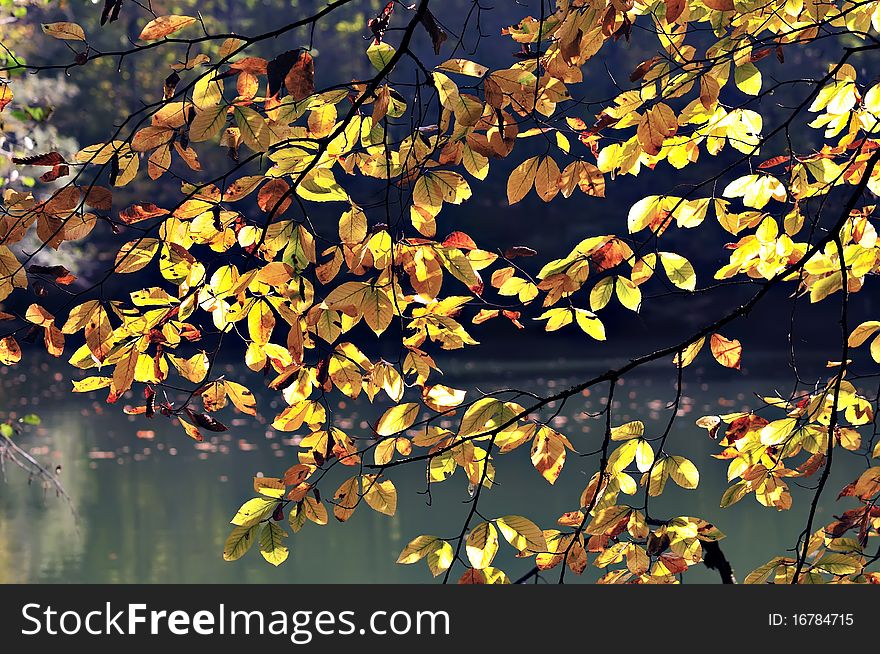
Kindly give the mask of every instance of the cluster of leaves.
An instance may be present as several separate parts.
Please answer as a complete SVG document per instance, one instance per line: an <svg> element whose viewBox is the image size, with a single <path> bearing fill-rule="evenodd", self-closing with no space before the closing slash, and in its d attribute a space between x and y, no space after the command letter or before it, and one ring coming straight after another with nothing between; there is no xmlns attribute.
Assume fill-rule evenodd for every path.
<svg viewBox="0 0 880 654"><path fill-rule="evenodd" d="M534 556L536 570L584 573L590 555L607 583L672 583L724 536L699 517L653 518L647 504L672 482L684 489L697 489L700 473L690 460L667 449L675 412L665 432L649 437L639 420L613 427L613 387L624 374L645 362L671 356L681 377L708 340L713 359L726 368L740 368L743 344L720 333L750 305L676 344L558 394L525 403L516 391L467 398L467 391L439 384L432 349L455 350L478 344L471 326L502 317L518 328L526 317L543 321L547 332L574 324L591 340L606 340L604 313L613 300L632 312L641 311L649 285L680 296L701 291L692 261L660 241L669 229L698 229L712 212L721 228L738 239L714 282L744 278L762 285L754 303L779 282L816 303L839 292L845 304L880 267L880 249L864 191L879 192L880 85L866 87L846 59L876 47L880 2L733 2L729 0L559 0L503 30L521 48L508 68L494 69L460 56L425 0L408 7L391 1L364 27L371 33L365 54L375 76L316 88L316 62L308 48L291 49L268 60L250 53L253 45L330 16L337 3L279 29L253 36L212 35L196 16L150 16L128 57L161 47L181 50L161 89L106 140L72 152L16 158L17 165L42 169L46 192L6 188L0 218L0 301L31 291L34 277L65 287L75 280L63 267L29 265L10 248L33 231L46 250L85 238L103 221L125 236L107 278L149 271L156 282L108 300L101 281L56 310L32 302L24 315L2 314L16 325L0 341L0 362L20 362L19 330L60 358L70 335L84 335L68 361L96 374L73 382L76 393L107 389L111 404L140 383L145 401L129 413L173 418L192 439L227 428L213 416L230 402L244 414L257 415L257 403L248 387L212 372L225 338L243 342L245 366L263 374L287 404L271 422L275 430L301 433L297 462L279 478L254 478L255 496L237 511L223 557L237 560L257 541L263 557L276 566L288 558L284 514L293 530L349 519L362 501L379 513L394 515L398 492L388 475L396 465L424 464L429 484L445 482L461 468L473 505L458 537L417 536L399 556L403 565L426 559L431 574L448 579L457 562L464 566L463 583L504 583L510 577L494 563L501 534L522 558ZM813 111L823 147L766 158L707 197L694 197L718 175L683 195L651 195L632 205L622 234L590 235L533 274L515 260L538 254L526 245L496 252L460 230L438 238L441 210L467 201L494 161L527 151L507 179L507 201L516 205L533 190L544 203L576 193L601 200L610 181L667 164L677 169L723 153L744 165L788 128L801 110ZM784 478L827 474L834 447L860 450L859 428L875 420L870 404L846 378L847 356L821 391L790 399L767 398L787 416L772 423L752 413L702 418L714 436L727 423L720 458L730 460L726 506L753 492L761 504L783 509L792 505ZM598 468L575 506L547 530L518 514L474 523L480 494L495 484L500 457L528 446L535 471L553 485L577 445L540 418L541 409L605 381L610 387ZM870 580L864 546L878 527L876 467L843 493L864 503L815 535L808 531L798 558L776 558L746 581ZM759 61L843 33L868 43L846 48L787 121L768 131L761 113L745 106L786 82L765 85ZM661 52L632 71L631 83L590 119L574 96L596 54L631 35L637 23L656 35ZM369 434L345 433L334 419L330 394L393 402ZM144 178L179 182L181 199L174 205L120 202L124 187ZM84 46L73 66L115 55L91 50L85 29L74 22L43 24L46 36ZM851 192L842 219L819 230L814 210L838 188ZM366 330L400 345L396 363L371 354ZM339 465L357 470L348 474L325 505L318 485ZM339 217L331 234L317 229L309 215L317 207ZM405 58L415 63L416 89L391 77ZM847 344L856 348L880 328L874 321L858 327ZM202 163L219 150L232 162L219 176ZM371 182L384 191L384 201L372 205L357 198ZM428 68L414 46L425 38L439 62ZM10 84L1 85L0 110L14 101ZM108 1L103 18L112 23L122 3ZM804 451L812 456L795 470L784 463ZM623 502L642 486L642 506ZM401 212L392 215L392 192Z"/></svg>

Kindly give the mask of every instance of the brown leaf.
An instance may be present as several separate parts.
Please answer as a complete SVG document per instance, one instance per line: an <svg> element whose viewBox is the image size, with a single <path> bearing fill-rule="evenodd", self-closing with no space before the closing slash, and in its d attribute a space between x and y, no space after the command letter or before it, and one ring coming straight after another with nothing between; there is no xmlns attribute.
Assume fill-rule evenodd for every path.
<svg viewBox="0 0 880 654"><path fill-rule="evenodd" d="M300 55L293 64L286 76L284 82L286 88L295 101L299 101L310 96L315 92L314 77L314 64L313 59L308 52L301 50Z"/></svg>
<svg viewBox="0 0 880 654"><path fill-rule="evenodd" d="M666 16L665 16L667 24L672 24L680 17L686 5L686 0L665 0L666 6Z"/></svg>
<svg viewBox="0 0 880 654"><path fill-rule="evenodd" d="M642 62L634 69L629 78L631 82L635 82L639 80L660 60L660 56L654 56L652 58Z"/></svg>
<svg viewBox="0 0 880 654"><path fill-rule="evenodd" d="M514 246L504 250L504 258L511 259L519 257L529 257L534 256L538 253L531 248L524 246Z"/></svg>
<svg viewBox="0 0 880 654"><path fill-rule="evenodd" d="M715 10L720 11L730 11L734 10L734 0L703 0L704 4L708 7Z"/></svg>
<svg viewBox="0 0 880 654"><path fill-rule="evenodd" d="M275 97L279 95L283 86L295 101L301 100L313 94L315 89L314 84L314 63L310 54L302 49L288 51L269 61L266 67L266 72L268 79L268 97Z"/></svg>
<svg viewBox="0 0 880 654"><path fill-rule="evenodd" d="M188 416L200 427L213 432L223 432L228 431L228 428L208 414L197 412L187 407L185 410Z"/></svg>
<svg viewBox="0 0 880 654"><path fill-rule="evenodd" d="M84 203L89 206L99 210L109 211L112 207L112 200L113 196L112 192L109 188L102 186L93 186L85 189L85 194Z"/></svg>
<svg viewBox="0 0 880 654"><path fill-rule="evenodd" d="M119 214L119 219L124 223L128 225L136 223L153 218L168 215L170 212L166 209L159 207L152 203L143 203L130 206Z"/></svg>
<svg viewBox="0 0 880 654"><path fill-rule="evenodd" d="M476 569L469 569L463 574L458 583L464 585L478 584L482 585L487 583L485 575L482 570Z"/></svg>
<svg viewBox="0 0 880 654"><path fill-rule="evenodd" d="M425 10L420 22L430 36L434 50L435 55L439 55L442 44L447 40L447 34L438 24L430 10Z"/></svg>
<svg viewBox="0 0 880 654"><path fill-rule="evenodd" d="M263 212L271 213L273 217L281 215L290 207L292 203L290 189L290 185L282 179L278 178L269 181L261 187L258 193L258 205Z"/></svg>
<svg viewBox="0 0 880 654"><path fill-rule="evenodd" d="M768 56L775 50L771 47L767 47L757 51L753 51L750 56L750 62L756 62Z"/></svg>

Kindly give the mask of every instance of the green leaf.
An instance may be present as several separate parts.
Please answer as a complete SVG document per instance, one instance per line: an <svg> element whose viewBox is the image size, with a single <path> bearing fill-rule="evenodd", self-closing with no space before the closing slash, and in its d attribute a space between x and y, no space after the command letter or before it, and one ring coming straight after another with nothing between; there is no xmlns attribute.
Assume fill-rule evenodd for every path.
<svg viewBox="0 0 880 654"><path fill-rule="evenodd" d="M223 553L223 557L225 561L234 561L242 557L251 547L255 539L255 534L256 526L236 526L229 535L225 543Z"/></svg>
<svg viewBox="0 0 880 654"><path fill-rule="evenodd" d="M720 508L726 508L738 502L749 493L748 482L744 481L740 481L726 489L721 499L720 504Z"/></svg>
<svg viewBox="0 0 880 654"><path fill-rule="evenodd" d="M373 43L368 47L367 52L368 59L377 70L381 71L389 64L396 51L394 47L384 41L379 43Z"/></svg>
<svg viewBox="0 0 880 654"><path fill-rule="evenodd" d="M35 414L31 413L32 414L27 414L23 416L20 420L23 424L32 425L41 425L41 420L39 416Z"/></svg>
<svg viewBox="0 0 880 654"><path fill-rule="evenodd" d="M823 556L815 563L814 567L831 574L838 575L843 575L852 574L858 572L862 567L858 559L854 557L844 554L830 553Z"/></svg>

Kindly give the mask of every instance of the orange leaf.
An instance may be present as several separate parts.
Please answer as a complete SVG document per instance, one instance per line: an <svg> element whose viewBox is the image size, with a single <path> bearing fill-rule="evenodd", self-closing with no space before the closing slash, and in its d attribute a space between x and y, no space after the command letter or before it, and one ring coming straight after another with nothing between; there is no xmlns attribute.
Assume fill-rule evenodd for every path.
<svg viewBox="0 0 880 654"><path fill-rule="evenodd" d="M719 334L715 333L711 337L710 343L711 351L716 360L724 367L739 369L741 361L742 349L741 343L735 339L728 339Z"/></svg>

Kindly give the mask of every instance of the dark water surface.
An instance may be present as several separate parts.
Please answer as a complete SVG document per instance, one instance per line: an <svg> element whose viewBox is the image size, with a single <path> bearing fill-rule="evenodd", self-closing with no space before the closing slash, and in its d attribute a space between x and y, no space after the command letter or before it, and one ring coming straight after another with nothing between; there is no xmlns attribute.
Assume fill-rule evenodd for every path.
<svg viewBox="0 0 880 654"><path fill-rule="evenodd" d="M431 507L426 504L424 467L404 466L390 471L400 496L397 515L390 519L361 505L347 524L309 525L287 540L292 557L277 570L264 562L255 548L239 562L225 563L221 556L229 520L241 502L252 496L251 479L256 472L275 477L296 461L296 448L287 435L226 410L219 417L231 427L228 433L212 434L209 442L197 445L166 419L125 416L121 405L105 406L100 392L86 396L68 394L69 382L44 363L25 375L7 368L0 377L0 410L5 415L38 412L43 422L20 437L18 443L43 462L63 465L62 478L79 515L78 523L64 502L32 485L18 469L7 470L7 482L0 484L0 582L192 582L430 582L426 565L396 566L395 557L410 538L427 533L449 538L458 534L467 511L467 482L461 470L444 483L432 486ZM794 508L786 513L760 506L751 495L730 509L717 508L726 484L727 463L710 457L721 448L693 423L700 415L738 411L756 402L743 393L752 390L768 395L791 387L783 369L777 377L723 372L705 384L686 383L679 417L667 443L667 452L690 457L702 472L698 490L684 491L669 483L663 496L650 501L654 516L695 515L713 521L728 536L722 545L740 576L793 546L805 522L809 501L806 492L793 486ZM497 459L497 488L483 494L479 510L488 517L517 513L550 528L561 513L576 509L581 491L596 468L597 458L570 454L557 484L552 488L530 465L527 446ZM488 390L515 386L540 393L554 392L604 368L607 363L567 361L515 368L501 362L445 363L445 384L462 388ZM661 433L669 414L666 407L675 395L673 367L667 363L628 376L615 394L615 425L631 419L644 419L650 436ZM584 413L603 409L605 388L568 400L553 423L582 452L595 451L601 439L602 423ZM838 490L865 467L862 458L848 454L837 458L817 523L822 525L846 507L833 503ZM349 404L338 411L341 427L354 436L364 436L387 405ZM514 579L531 567L530 561L516 560L504 542L497 563ZM322 488L326 496L357 469L337 467ZM268 415L278 413L280 397L258 396L259 407ZM698 565L685 580L715 583L717 576ZM229 368L228 373L256 390L254 378ZM596 578L592 554L585 578ZM641 490L631 503L641 505ZM691 379L701 378L696 364Z"/></svg>

